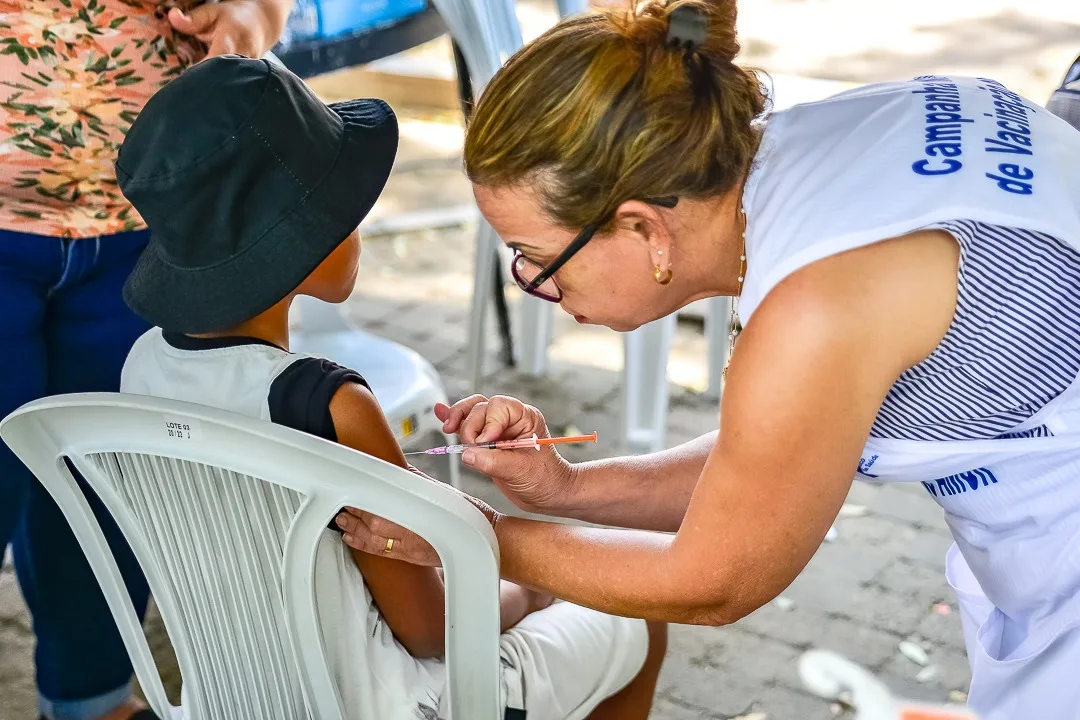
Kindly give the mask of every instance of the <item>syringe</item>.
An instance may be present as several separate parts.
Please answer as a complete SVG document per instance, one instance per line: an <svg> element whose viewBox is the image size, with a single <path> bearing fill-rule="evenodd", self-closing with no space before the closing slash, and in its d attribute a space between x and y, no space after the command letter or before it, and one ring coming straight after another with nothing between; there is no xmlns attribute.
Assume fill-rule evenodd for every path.
<svg viewBox="0 0 1080 720"><path fill-rule="evenodd" d="M469 448L506 450L513 449L533 448L539 451L542 446L569 443L597 442L597 433L595 432L589 435L549 438L540 438L535 434L529 437L500 441L493 441L482 443L468 443L438 447L422 451L410 452L405 455L437 455L460 454Z"/></svg>

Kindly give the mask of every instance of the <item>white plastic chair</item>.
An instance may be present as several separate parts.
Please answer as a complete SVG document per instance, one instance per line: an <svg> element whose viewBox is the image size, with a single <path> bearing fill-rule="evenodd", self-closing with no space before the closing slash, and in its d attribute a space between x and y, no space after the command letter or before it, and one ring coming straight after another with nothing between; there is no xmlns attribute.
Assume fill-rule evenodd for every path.
<svg viewBox="0 0 1080 720"><path fill-rule="evenodd" d="M522 37L512 0L432 0L461 51L470 71L473 93L478 99L489 81L510 56L522 46ZM470 372L473 389L480 388L483 378L483 364L485 341L485 318L495 274L495 263L499 261L503 246L493 229L481 218L478 228L475 253L474 286L466 340L467 366ZM519 331L515 340L518 367L528 374L543 374L546 363L551 317L546 302L525 296L521 301Z"/></svg>
<svg viewBox="0 0 1080 720"><path fill-rule="evenodd" d="M969 709L958 705L932 705L905 701L894 697L886 686L865 669L832 652L821 650L813 650L804 654L799 660L799 673L804 686L811 692L825 699L834 700L846 693L855 707L857 720L977 720L977 716Z"/></svg>
<svg viewBox="0 0 1080 720"><path fill-rule="evenodd" d="M456 442L453 436L445 434L433 411L434 404L449 402L446 390L435 368L418 353L400 344L372 335L349 323L342 315L338 306L302 296L294 301L294 310L298 319L297 328L291 333L292 349L325 357L359 372L369 383L401 446L407 450L424 449L420 441L435 436L449 444ZM449 483L460 488L460 465L458 456L448 456Z"/></svg>
<svg viewBox="0 0 1080 720"><path fill-rule="evenodd" d="M446 569L446 649L450 707L453 720L497 720L500 716L498 634L498 547L485 517L456 491L345 447L285 427L194 404L112 393L57 396L27 404L0 422L0 435L56 500L79 541L102 588L151 707L163 719L174 715L112 554L84 496L63 459L69 459L116 520L145 573L177 655L184 682L185 712L188 720L340 720L345 716L323 649L314 596L315 546L328 523L344 505L359 506L420 533L437 549Z"/></svg>

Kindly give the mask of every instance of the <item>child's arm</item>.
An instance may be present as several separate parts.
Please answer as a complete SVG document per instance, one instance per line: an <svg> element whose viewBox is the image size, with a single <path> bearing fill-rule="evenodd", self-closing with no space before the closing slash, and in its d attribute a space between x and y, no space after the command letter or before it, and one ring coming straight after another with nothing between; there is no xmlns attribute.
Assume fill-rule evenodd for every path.
<svg viewBox="0 0 1080 720"><path fill-rule="evenodd" d="M523 618L532 613L550 606L554 600L552 596L527 589L507 580L500 580L500 632L505 632L519 623Z"/></svg>
<svg viewBox="0 0 1080 720"><path fill-rule="evenodd" d="M440 657L444 653L445 631L445 609L443 578L436 569L418 566L353 550L352 555L384 619L400 643L416 658ZM401 467L407 467L407 463L373 394L366 388L356 383L346 383L337 390L330 403L330 412L339 443ZM550 604L550 598L505 581L500 586L501 630L506 631L527 615Z"/></svg>

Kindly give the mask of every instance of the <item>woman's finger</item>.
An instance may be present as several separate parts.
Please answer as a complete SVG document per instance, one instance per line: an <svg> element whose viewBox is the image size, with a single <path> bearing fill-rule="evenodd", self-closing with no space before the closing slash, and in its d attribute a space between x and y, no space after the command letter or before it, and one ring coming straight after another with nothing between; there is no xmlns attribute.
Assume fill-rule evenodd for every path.
<svg viewBox="0 0 1080 720"><path fill-rule="evenodd" d="M434 478L433 478L421 470L411 465L407 465L407 469L411 472L432 482L440 482Z"/></svg>
<svg viewBox="0 0 1080 720"><path fill-rule="evenodd" d="M541 413L537 409L514 398L505 396L496 396L489 399L485 426L478 436L477 443L503 439L514 439L534 435L546 436L546 424Z"/></svg>
<svg viewBox="0 0 1080 720"><path fill-rule="evenodd" d="M487 401L487 397L479 394L475 394L457 402L452 406L447 406L443 405L442 408L446 408L445 415L440 414L440 407L436 405L436 416L444 422L443 431L449 434L459 434L459 429L462 422L469 414L474 406L479 403Z"/></svg>
<svg viewBox="0 0 1080 720"><path fill-rule="evenodd" d="M462 442L469 443L476 442L479 434L485 427L488 407L487 401L477 403L472 407L468 415L461 423L458 429L457 433Z"/></svg>
<svg viewBox="0 0 1080 720"><path fill-rule="evenodd" d="M387 539L394 538L396 543L414 537L419 538L411 531L393 522L356 508L346 508L346 512L340 513L335 521L345 534L354 536L360 539L370 539L374 544L369 547L357 548L375 554L380 554L385 551ZM397 548L400 553L403 548Z"/></svg>
<svg viewBox="0 0 1080 720"><path fill-rule="evenodd" d="M354 507L346 507L345 512L339 513L336 519L338 526L345 532L365 532L386 537L395 537L403 535L410 531L390 521L386 520L371 513Z"/></svg>
<svg viewBox="0 0 1080 720"><path fill-rule="evenodd" d="M504 396L495 396L489 400L484 418L485 422L483 428L478 434L475 442L488 442L506 438L509 439L517 434L508 431L521 429L516 427L524 413L524 405L515 399Z"/></svg>
<svg viewBox="0 0 1080 720"><path fill-rule="evenodd" d="M347 546L362 552L420 565L436 567L441 565L438 555L427 541L415 534L395 524L354 508L349 508L347 512L338 514L337 523L343 530L342 540Z"/></svg>

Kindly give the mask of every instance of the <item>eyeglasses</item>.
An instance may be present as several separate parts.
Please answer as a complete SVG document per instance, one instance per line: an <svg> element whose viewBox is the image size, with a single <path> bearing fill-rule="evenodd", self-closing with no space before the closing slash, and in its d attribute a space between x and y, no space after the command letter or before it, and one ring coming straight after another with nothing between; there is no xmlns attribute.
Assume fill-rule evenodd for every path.
<svg viewBox="0 0 1080 720"><path fill-rule="evenodd" d="M598 221L586 225L581 231L551 263L544 267L525 257L520 250L516 250L511 266L511 274L520 289L531 296L555 303L561 302L563 295L553 276L560 269L593 238L605 221ZM678 197L671 196L643 200L649 204L666 208L674 208L678 202Z"/></svg>

